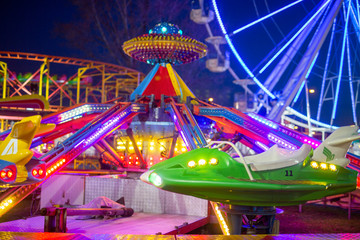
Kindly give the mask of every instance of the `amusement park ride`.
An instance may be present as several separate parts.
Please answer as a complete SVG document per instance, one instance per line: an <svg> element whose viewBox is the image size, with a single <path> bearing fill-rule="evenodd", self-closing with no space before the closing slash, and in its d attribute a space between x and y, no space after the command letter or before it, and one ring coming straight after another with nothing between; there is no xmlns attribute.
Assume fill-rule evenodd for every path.
<svg viewBox="0 0 360 240"><path fill-rule="evenodd" d="M88 103L78 104L43 117L40 125L36 125L43 134L32 139L31 149L50 142L69 133L74 133L65 140L55 145L52 149L37 158L45 164L43 181L16 187L4 191L0 197L0 216L4 214L85 151L93 146L102 153L102 158L110 164L115 165L122 169L146 169L151 166L150 170L142 175L142 179L160 188L211 200L225 234L241 234L241 220L244 215L275 215L274 206L298 204L325 196L352 191L356 188L357 172L346 167L349 162L344 158L350 143L354 140L360 138L355 128L341 128L328 138L324 143L288 128L254 113L248 115L234 109L199 100L191 91L171 65L189 63L205 56L208 48L196 40L183 35L181 30L175 25L167 23L159 23L147 33L123 43L124 53L138 60L155 66L133 92L129 102L105 103L94 104ZM137 142L138 133L142 131L150 136L148 125L154 122L169 126L168 130L172 135L168 143L157 157L151 156ZM127 156L120 153L111 146L106 139L116 139L115 134L126 134L135 153ZM208 143L206 136L210 136L211 125L230 140L226 142L215 141ZM189 152L176 156L176 146L179 136ZM253 150L257 155L244 157L238 148L239 144ZM24 119L10 130L1 133L2 139L8 135L14 137L15 127L29 120ZM273 218L269 220L268 233L272 232ZM145 140L150 149L152 141L150 137ZM45 126L50 131L44 134L41 126ZM230 217L226 221L220 208ZM10 180L17 178L15 169ZM50 129L51 124L56 124L55 130ZM231 228L224 226L227 222L232 224ZM14 144L10 153L16 153ZM28 166L23 161L21 168ZM10 152L6 138L6 149ZM254 207L260 207L249 214ZM350 167L357 168L353 163Z"/></svg>
<svg viewBox="0 0 360 240"><path fill-rule="evenodd" d="M41 116L34 116L30 117L27 117L16 123L15 123L6 139L0 143L1 161L1 166L0 179L2 184L0 188L8 188L12 186L25 185L40 182L44 180L46 174L45 163L39 160L35 157L33 157L33 152L29 149L35 134L38 135L51 131L55 128L55 124L41 124Z"/></svg>

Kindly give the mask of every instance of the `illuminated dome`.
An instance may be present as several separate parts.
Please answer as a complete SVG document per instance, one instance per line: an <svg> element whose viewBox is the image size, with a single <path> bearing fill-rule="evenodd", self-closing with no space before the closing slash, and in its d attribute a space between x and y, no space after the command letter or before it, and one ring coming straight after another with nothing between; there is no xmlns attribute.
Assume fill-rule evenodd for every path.
<svg viewBox="0 0 360 240"><path fill-rule="evenodd" d="M207 46L200 42L187 36L182 35L182 30L177 27L176 25L168 23L158 23L153 29L149 30L149 34L145 34L127 41L123 45L123 49L126 54L135 59L153 65L157 63L169 63L175 65L189 63L205 56L207 52Z"/></svg>
<svg viewBox="0 0 360 240"><path fill-rule="evenodd" d="M155 25L154 28L149 30L149 34L155 33L156 34L178 34L182 35L182 30L176 25L168 23L159 23Z"/></svg>

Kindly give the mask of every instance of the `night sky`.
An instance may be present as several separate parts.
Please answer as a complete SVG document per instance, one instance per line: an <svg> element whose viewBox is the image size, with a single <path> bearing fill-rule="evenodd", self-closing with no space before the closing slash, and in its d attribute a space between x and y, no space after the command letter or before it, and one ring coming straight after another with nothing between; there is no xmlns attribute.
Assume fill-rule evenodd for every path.
<svg viewBox="0 0 360 240"><path fill-rule="evenodd" d="M9 1L3 1L0 10L1 33L0 44L0 49L4 51L12 51L37 53L60 56L76 57L77 53L73 49L69 49L61 38L55 34L54 29L56 24L58 23L71 21L71 19L75 19L77 10L68 0L35 1L17 0L18 1L7 0Z"/></svg>

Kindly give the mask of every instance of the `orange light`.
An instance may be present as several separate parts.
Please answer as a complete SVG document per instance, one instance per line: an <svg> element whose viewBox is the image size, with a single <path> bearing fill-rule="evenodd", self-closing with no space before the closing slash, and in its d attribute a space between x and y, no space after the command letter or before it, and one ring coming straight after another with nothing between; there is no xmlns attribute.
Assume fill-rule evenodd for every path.
<svg viewBox="0 0 360 240"><path fill-rule="evenodd" d="M40 174L38 175L43 175L43 170L41 169L39 169L38 173Z"/></svg>
<svg viewBox="0 0 360 240"><path fill-rule="evenodd" d="M1 177L1 178L5 178L6 176L6 172L5 171L1 171L1 175L0 173Z"/></svg>
<svg viewBox="0 0 360 240"><path fill-rule="evenodd" d="M7 173L8 178L11 178L13 174L13 173L10 169Z"/></svg>
<svg viewBox="0 0 360 240"><path fill-rule="evenodd" d="M136 165L140 164L138 163L140 162L136 161Z"/></svg>
<svg viewBox="0 0 360 240"><path fill-rule="evenodd" d="M35 176L38 174L37 170L35 169L32 171L32 175Z"/></svg>

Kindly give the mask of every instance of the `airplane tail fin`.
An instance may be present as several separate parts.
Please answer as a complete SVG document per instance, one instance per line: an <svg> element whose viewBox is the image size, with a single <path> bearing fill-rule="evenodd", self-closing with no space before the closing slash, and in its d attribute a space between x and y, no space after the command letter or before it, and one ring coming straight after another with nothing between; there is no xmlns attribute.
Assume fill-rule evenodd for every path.
<svg viewBox="0 0 360 240"><path fill-rule="evenodd" d="M358 126L347 126L345 127L341 127L336 130L327 138L325 140L319 147L315 149L312 159L316 161L324 162L328 162L345 167L349 164L349 160L345 158L347 152L349 148L351 143L355 140L360 139L360 135L358 133Z"/></svg>
<svg viewBox="0 0 360 240"><path fill-rule="evenodd" d="M33 154L29 149L33 139L36 133L40 132L44 132L46 130L50 130L54 128L54 124L46 125L48 124L41 124L41 116L37 115L24 118L19 122L15 123L10 134L6 138L0 145L0 159L19 164L25 165L31 158Z"/></svg>

